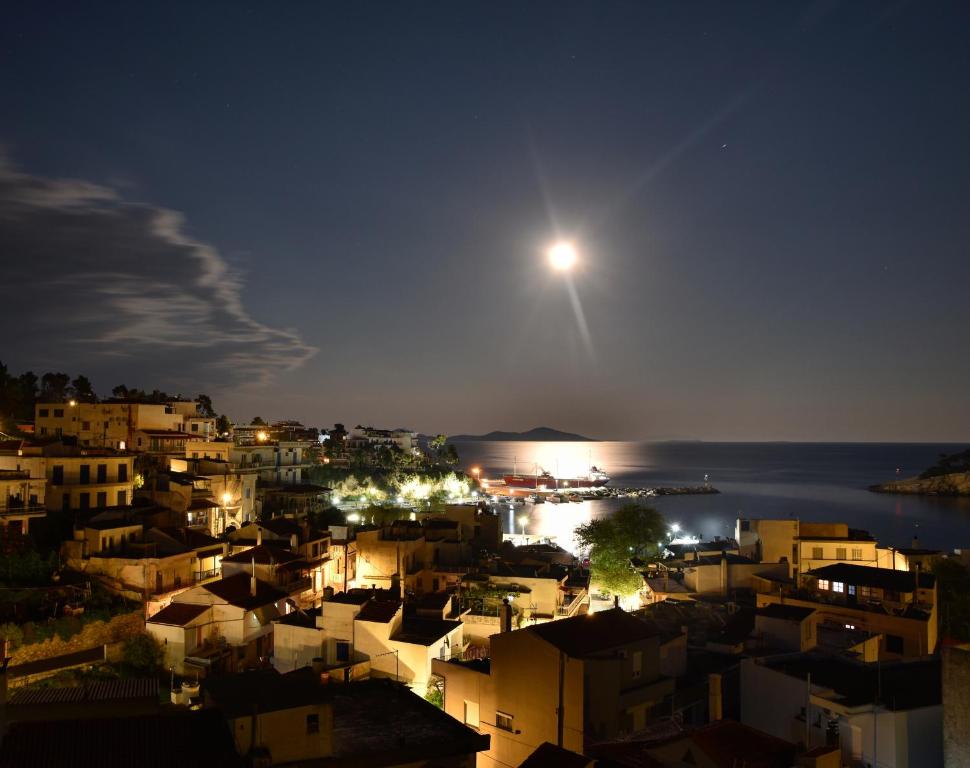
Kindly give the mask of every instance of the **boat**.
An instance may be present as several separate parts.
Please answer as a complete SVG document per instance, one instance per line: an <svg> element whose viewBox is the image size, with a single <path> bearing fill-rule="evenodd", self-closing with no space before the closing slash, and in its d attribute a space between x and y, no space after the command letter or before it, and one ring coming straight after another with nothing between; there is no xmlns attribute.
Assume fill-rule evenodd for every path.
<svg viewBox="0 0 970 768"><path fill-rule="evenodd" d="M514 465L512 473L503 476L504 483L508 488L540 490L575 489L579 490L603 487L609 483L610 477L602 470L595 466L591 466L586 476L572 477L558 477L536 466L535 474L531 476L517 473Z"/></svg>

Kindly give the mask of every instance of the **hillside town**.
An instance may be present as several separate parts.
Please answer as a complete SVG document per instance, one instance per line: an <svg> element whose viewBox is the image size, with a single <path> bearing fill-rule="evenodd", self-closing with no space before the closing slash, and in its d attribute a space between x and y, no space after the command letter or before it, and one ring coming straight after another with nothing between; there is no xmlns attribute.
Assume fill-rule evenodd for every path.
<svg viewBox="0 0 970 768"><path fill-rule="evenodd" d="M101 401L75 387L61 400L36 399L33 418L7 421L0 448L0 516L3 551L3 730L0 765L47 764L86 744L108 744L137 756L149 741L161 760L187 765L600 766L916 767L970 765L970 740L961 722L970 705L970 648L943 613L939 562L965 570L969 554L882 543L845 523L738 517L734 537L704 541L670 538L649 556L626 555L625 574L635 580L632 595L602 595L595 553L571 553L554 541L516 537L486 501L479 478L456 471L455 446L408 431L341 426L323 432L291 421L234 426L212 410L212 402L120 391ZM333 488L312 480L356 467L403 467L422 476L453 472L460 478L452 491L415 498L338 498ZM52 741L42 734L55 721L64 736Z"/></svg>

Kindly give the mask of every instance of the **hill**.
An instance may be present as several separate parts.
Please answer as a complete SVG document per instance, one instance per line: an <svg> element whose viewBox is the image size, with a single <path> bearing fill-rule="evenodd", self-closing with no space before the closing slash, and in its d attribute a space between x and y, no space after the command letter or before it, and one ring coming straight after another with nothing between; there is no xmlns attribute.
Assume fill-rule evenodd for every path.
<svg viewBox="0 0 970 768"><path fill-rule="evenodd" d="M457 435L449 436L449 441L460 442L483 441L538 441L561 442L592 442L597 440L592 438L573 433L569 433L546 427L537 427L524 432L493 431L482 435Z"/></svg>

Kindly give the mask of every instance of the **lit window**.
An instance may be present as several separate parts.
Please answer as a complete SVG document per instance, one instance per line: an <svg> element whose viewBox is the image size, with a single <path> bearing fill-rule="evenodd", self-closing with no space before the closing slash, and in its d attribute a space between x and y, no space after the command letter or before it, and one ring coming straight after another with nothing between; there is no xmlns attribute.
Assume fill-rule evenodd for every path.
<svg viewBox="0 0 970 768"><path fill-rule="evenodd" d="M850 630L854 630L856 629L856 625L848 623L844 625L845 629Z"/></svg>
<svg viewBox="0 0 970 768"><path fill-rule="evenodd" d="M841 582L832 582L832 591L839 593L843 593L845 585Z"/></svg>
<svg viewBox="0 0 970 768"><path fill-rule="evenodd" d="M825 579L818 579L818 590L828 590L830 585L829 581Z"/></svg>
<svg viewBox="0 0 970 768"><path fill-rule="evenodd" d="M851 584L850 583L847 590L849 595L854 596L856 595L856 586Z"/></svg>
<svg viewBox="0 0 970 768"><path fill-rule="evenodd" d="M500 712L496 712L496 727L503 730L511 732L513 729L513 717L512 715Z"/></svg>
<svg viewBox="0 0 970 768"><path fill-rule="evenodd" d="M863 550L860 548L853 548L851 553L852 555L852 560L863 560Z"/></svg>

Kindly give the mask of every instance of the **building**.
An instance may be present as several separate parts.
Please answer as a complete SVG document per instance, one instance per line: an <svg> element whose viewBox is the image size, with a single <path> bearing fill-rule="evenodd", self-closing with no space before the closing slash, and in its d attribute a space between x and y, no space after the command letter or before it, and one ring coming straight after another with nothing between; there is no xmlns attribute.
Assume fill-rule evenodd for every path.
<svg viewBox="0 0 970 768"><path fill-rule="evenodd" d="M308 667L286 674L266 670L204 681L204 705L220 712L228 723L238 754L254 763L268 765L295 764L303 765L370 766L377 768L413 768L419 765L440 768L474 768L476 753L487 748L489 739L459 724L420 697L414 696L404 687L387 680L367 680L338 685L322 683L320 675Z"/></svg>
<svg viewBox="0 0 970 768"><path fill-rule="evenodd" d="M233 671L261 666L267 662L272 650L273 621L293 608L287 594L266 583L245 574L239 574L195 586L174 595L169 606L148 619L145 629L165 645L166 666L174 666L177 672L206 675L213 671Z"/></svg>
<svg viewBox="0 0 970 768"><path fill-rule="evenodd" d="M742 723L779 738L799 743L807 750L831 744L839 744L843 765L867 764L890 768L935 768L942 765L942 715L939 658L871 664L820 654L789 654L778 656L743 660L741 666Z"/></svg>
<svg viewBox="0 0 970 768"><path fill-rule="evenodd" d="M536 625L491 636L490 659L433 661L434 674L443 680L445 712L491 738L490 749L480 757L479 766L517 766L545 741L580 754L591 744L645 728L657 707L673 692L673 681L660 675L659 636L648 625L619 608Z"/></svg>
<svg viewBox="0 0 970 768"><path fill-rule="evenodd" d="M0 524L8 535L29 535L30 520L46 517L45 499L46 483L44 477L32 477L29 470L0 469Z"/></svg>
<svg viewBox="0 0 970 768"><path fill-rule="evenodd" d="M275 442L261 441L251 445L241 445L233 444L230 449L230 462L237 471L242 472L250 471L256 475L260 482L271 486L288 485L298 485L302 482L304 470L312 465L306 457L307 444L299 441L281 441Z"/></svg>
<svg viewBox="0 0 970 768"><path fill-rule="evenodd" d="M349 450L362 449L370 449L393 446L406 453L412 453L418 448L417 433L410 430L401 429L387 430L357 425L351 431L345 441L345 445Z"/></svg>
<svg viewBox="0 0 970 768"><path fill-rule="evenodd" d="M694 552L689 560L665 560L650 564L644 573L643 602L647 604L659 602L672 596L678 599L700 596L729 596L741 591L752 591L755 576L785 576L788 571L787 563L770 563L756 561L744 556L724 552L711 556Z"/></svg>
<svg viewBox="0 0 970 768"><path fill-rule="evenodd" d="M812 522L795 519L769 519L737 518L735 534L741 554L759 562L784 562L788 564L790 577L799 582L802 575L815 568L842 562L875 567L881 566L876 541L867 532L850 528L844 523Z"/></svg>
<svg viewBox="0 0 970 768"><path fill-rule="evenodd" d="M73 401L62 403L36 403L35 408L35 434L39 437L75 437L81 446L158 453L176 453L176 445L180 442L184 456L185 441L192 439L208 440L215 437L215 420L199 415L197 402L175 400L164 403L137 402L117 399L111 399L96 403L88 403Z"/></svg>
<svg viewBox="0 0 970 768"><path fill-rule="evenodd" d="M918 657L933 653L937 647L938 633L936 582L934 576L916 571L899 571L842 563L817 569L805 575L803 588L797 589L764 581L756 597L757 608L775 603L812 608L819 614L815 624L859 632L868 637L883 636L879 649L879 658Z"/></svg>
<svg viewBox="0 0 970 768"><path fill-rule="evenodd" d="M44 480L43 503L48 511L96 509L131 504L134 486L134 455L109 449L76 447L58 441L42 443L4 443L0 451L0 470L27 473L32 484L37 487L36 481ZM41 496L28 488L28 504L30 495L37 495L39 504Z"/></svg>

